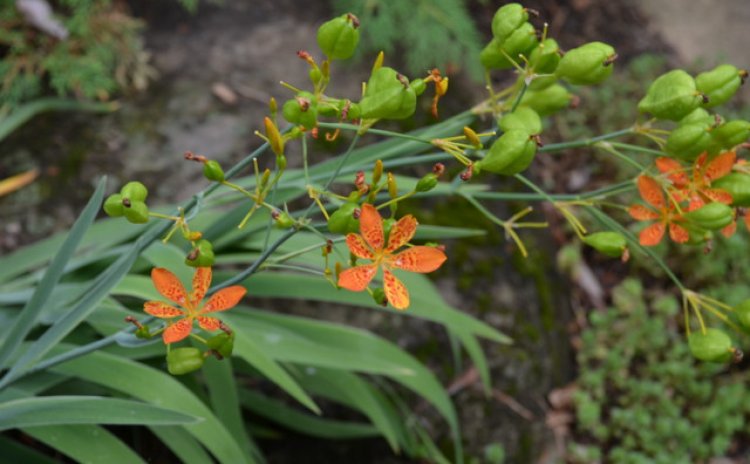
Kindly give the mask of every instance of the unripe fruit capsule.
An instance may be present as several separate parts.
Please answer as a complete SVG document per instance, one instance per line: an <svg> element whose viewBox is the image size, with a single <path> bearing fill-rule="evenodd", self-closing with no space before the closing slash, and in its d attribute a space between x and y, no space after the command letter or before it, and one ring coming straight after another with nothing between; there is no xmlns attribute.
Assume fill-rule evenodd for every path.
<svg viewBox="0 0 750 464"><path fill-rule="evenodd" d="M621 257L627 246L627 242L624 236L620 233L609 231L604 231L591 234L583 238L584 243L592 247L603 254L610 257Z"/></svg>
<svg viewBox="0 0 750 464"><path fill-rule="evenodd" d="M697 90L705 95L708 99L703 104L704 107L709 108L717 106L727 102L737 91L742 84L742 77L743 73L734 66L727 64L722 64L710 71L698 74L695 79Z"/></svg>
<svg viewBox="0 0 750 464"><path fill-rule="evenodd" d="M683 70L673 70L657 78L650 86L645 97L638 104L639 111L650 113L658 119L662 119L678 121L690 113L702 103L702 97L696 88L694 79Z"/></svg>
<svg viewBox="0 0 750 464"><path fill-rule="evenodd" d="M149 211L147 205L142 201L129 201L130 207L123 207L123 212L126 219L131 223L140 224L148 222L149 218Z"/></svg>
<svg viewBox="0 0 750 464"><path fill-rule="evenodd" d="M555 71L557 76L566 80L570 83L576 85L595 85L601 83L612 74L614 67L612 63L616 55L614 48L607 44L600 42L591 42L579 47L566 52L560 61Z"/></svg>
<svg viewBox="0 0 750 464"><path fill-rule="evenodd" d="M684 215L684 218L701 228L709 230L716 230L724 228L731 223L734 218L734 212L732 208L722 203L714 202L705 205Z"/></svg>
<svg viewBox="0 0 750 464"><path fill-rule="evenodd" d="M149 192L143 183L136 181L131 181L123 186L120 192L123 198L126 198L132 201L141 202L145 201Z"/></svg>
<svg viewBox="0 0 750 464"><path fill-rule="evenodd" d="M108 196L104 203L103 208L106 214L111 217L118 217L123 216L124 213L123 198L121 194L115 194Z"/></svg>
<svg viewBox="0 0 750 464"><path fill-rule="evenodd" d="M694 357L702 361L722 363L730 361L732 357L732 342L730 337L721 330L713 328L707 328L705 334L699 331L690 334L688 338L689 346L690 350Z"/></svg>
<svg viewBox="0 0 750 464"><path fill-rule="evenodd" d="M735 206L746 207L750 207L750 175L738 172L732 172L712 182L711 187L729 192L733 199L732 205Z"/></svg>
<svg viewBox="0 0 750 464"><path fill-rule="evenodd" d="M225 179L225 175L223 170L221 166L218 162L213 160L210 160L205 163L204 162L203 171L204 176L209 180L216 182L223 182Z"/></svg>
<svg viewBox="0 0 750 464"><path fill-rule="evenodd" d="M341 60L349 58L354 54L359 40L358 19L351 12L326 22L319 27L317 35L317 41L319 46L323 52L328 58Z"/></svg>
<svg viewBox="0 0 750 464"><path fill-rule="evenodd" d="M197 370L201 368L204 362L204 356L198 348L190 347L172 348L167 355L167 365L169 373L173 375L183 375Z"/></svg>

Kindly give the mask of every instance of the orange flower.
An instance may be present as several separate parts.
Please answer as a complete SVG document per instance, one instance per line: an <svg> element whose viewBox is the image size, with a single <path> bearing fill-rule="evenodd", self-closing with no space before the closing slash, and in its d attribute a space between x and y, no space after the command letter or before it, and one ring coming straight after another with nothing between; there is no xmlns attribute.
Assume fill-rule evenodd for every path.
<svg viewBox="0 0 750 464"><path fill-rule="evenodd" d="M144 303L144 311L149 314L164 319L170 319L182 316L179 320L169 323L163 334L163 339L165 344L175 343L187 337L193 329L193 321L197 320L200 327L205 330L212 331L220 328L221 320L205 314L227 310L238 304L246 292L246 288L239 286L233 286L222 289L217 292L201 307L200 303L211 283L212 271L210 267L200 267L195 270L192 285L193 291L188 293L177 277L167 269L161 268L154 268L150 274L157 290L166 298L180 305L184 310L179 309L168 304L158 301L148 301Z"/></svg>
<svg viewBox="0 0 750 464"><path fill-rule="evenodd" d="M629 209L629 213L635 220L659 220L641 231L639 238L640 244L646 246L654 246L660 243L668 225L670 238L676 243L686 243L689 239L688 230L677 223L682 221L681 215L677 212L672 204L667 202L660 186L656 180L650 177L643 175L638 178L637 184L640 194L644 201L649 204L651 208L641 205L632 205Z"/></svg>
<svg viewBox="0 0 750 464"><path fill-rule="evenodd" d="M408 243L414 235L418 223L412 215L406 215L392 226L387 245L385 243L382 218L374 206L364 203L360 217L360 234L351 233L347 235L346 242L352 254L359 258L371 260L372 263L350 268L339 275L338 286L353 291L364 291L377 273L378 268L382 268L385 294L388 301L397 309L403 310L409 306L409 293L405 286L391 271L394 268L421 273L428 273L438 269L447 258L443 251L435 247L423 246L414 246L397 253L394 252Z"/></svg>
<svg viewBox="0 0 750 464"><path fill-rule="evenodd" d="M729 205L733 200L730 193L721 189L711 188L712 182L730 173L736 160L736 152L728 151L718 155L709 161L706 153L701 154L695 161L692 170L692 180L678 161L664 157L657 158L656 165L660 172L665 175L674 185L674 193L676 201L690 201L686 211L693 211L712 201L723 203Z"/></svg>

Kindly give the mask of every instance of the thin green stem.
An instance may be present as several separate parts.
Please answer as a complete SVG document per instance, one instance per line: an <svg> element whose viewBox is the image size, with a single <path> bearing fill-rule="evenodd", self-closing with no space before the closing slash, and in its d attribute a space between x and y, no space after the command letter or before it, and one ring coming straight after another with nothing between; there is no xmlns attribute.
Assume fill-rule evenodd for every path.
<svg viewBox="0 0 750 464"><path fill-rule="evenodd" d="M665 154L661 151L626 143L616 142L609 142L609 144L616 148L633 151L641 153L648 154L656 156L665 156Z"/></svg>
<svg viewBox="0 0 750 464"><path fill-rule="evenodd" d="M400 138L427 144L432 144L432 140L418 137L413 135L380 129L370 128L366 132L373 134L382 135L394 138ZM354 131L358 131L361 129L358 125L343 123L335 123L319 122L319 127Z"/></svg>
<svg viewBox="0 0 750 464"><path fill-rule="evenodd" d="M599 142L633 134L635 129L631 127L587 139L584 139L576 141L548 144L546 144L537 151L546 153L555 152L572 148L575 148L591 146Z"/></svg>

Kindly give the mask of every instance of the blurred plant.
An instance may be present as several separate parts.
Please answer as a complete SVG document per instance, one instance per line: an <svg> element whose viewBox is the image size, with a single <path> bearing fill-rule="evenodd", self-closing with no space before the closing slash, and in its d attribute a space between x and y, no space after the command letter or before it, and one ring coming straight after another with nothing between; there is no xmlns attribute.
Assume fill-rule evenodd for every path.
<svg viewBox="0 0 750 464"><path fill-rule="evenodd" d="M140 34L143 23L127 15L119 2L104 1L62 0L54 4L55 12L61 15L61 24L67 34L55 37L33 25L12 0L1 0L0 10L0 45L4 51L0 65L0 109L6 112L10 109L50 93L60 96L74 96L80 98L105 100L120 89L132 87L138 89L143 89L155 73L148 63L148 54L144 51Z"/></svg>
<svg viewBox="0 0 750 464"><path fill-rule="evenodd" d="M465 69L474 80L481 80L482 69L478 62L478 57L481 46L481 38L465 5L465 0L429 0L407 1L372 0L332 0L334 10L338 13L351 12L358 16L362 22L369 25L363 30L361 54L376 53L381 50L392 55L403 55L405 68L412 74L421 74L426 70L438 67L452 72L457 69Z"/></svg>
<svg viewBox="0 0 750 464"><path fill-rule="evenodd" d="M674 323L679 310L678 302L671 296L644 297L641 283L634 279L628 279L613 290L613 307L603 311L593 311L589 316L590 326L581 333L581 346L577 356L580 370L575 397L577 424L577 440L569 449L569 459L577 463L605 462L620 463L645 463L704 462L712 457L726 456L737 436L747 430L750 406L745 399L746 373L729 374L723 365L695 362Z"/></svg>

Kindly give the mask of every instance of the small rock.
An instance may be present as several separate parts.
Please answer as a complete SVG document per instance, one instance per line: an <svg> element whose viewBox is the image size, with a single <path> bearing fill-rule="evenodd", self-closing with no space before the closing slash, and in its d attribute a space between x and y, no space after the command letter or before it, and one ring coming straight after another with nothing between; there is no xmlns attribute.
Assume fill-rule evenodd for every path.
<svg viewBox="0 0 750 464"><path fill-rule="evenodd" d="M224 103L228 105L234 105L237 103L238 99L237 93L224 83L216 82L212 87L212 92L214 96L215 96Z"/></svg>

